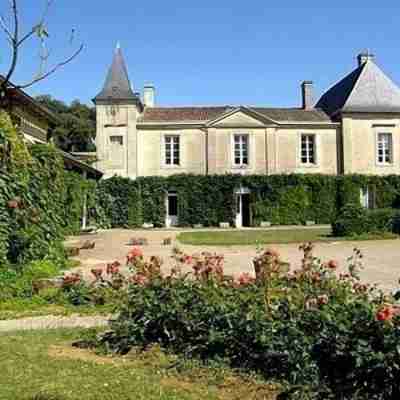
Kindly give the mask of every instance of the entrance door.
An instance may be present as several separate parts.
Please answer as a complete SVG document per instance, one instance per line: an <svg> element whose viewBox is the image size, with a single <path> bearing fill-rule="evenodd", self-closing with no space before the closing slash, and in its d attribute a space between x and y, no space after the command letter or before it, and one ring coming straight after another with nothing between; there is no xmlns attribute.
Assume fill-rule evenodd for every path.
<svg viewBox="0 0 400 400"><path fill-rule="evenodd" d="M241 189L236 192L236 214L235 225L237 228L246 227L251 227L250 206L250 195L248 189Z"/></svg>
<svg viewBox="0 0 400 400"><path fill-rule="evenodd" d="M178 224L178 198L176 193L172 192L171 192L167 194L166 203L166 227L177 226Z"/></svg>
<svg viewBox="0 0 400 400"><path fill-rule="evenodd" d="M235 222L236 228L240 228L243 226L242 209L242 195L240 194L236 194L236 220Z"/></svg>

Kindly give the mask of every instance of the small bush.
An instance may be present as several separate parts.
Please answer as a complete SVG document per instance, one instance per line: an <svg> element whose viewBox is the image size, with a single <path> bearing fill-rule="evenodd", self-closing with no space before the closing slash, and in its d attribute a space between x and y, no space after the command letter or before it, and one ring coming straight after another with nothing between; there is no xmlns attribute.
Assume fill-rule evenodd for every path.
<svg viewBox="0 0 400 400"><path fill-rule="evenodd" d="M355 203L351 203L343 207L336 219L332 225L333 236L350 236L359 235L368 232L368 225L369 227L368 217L366 209Z"/></svg>
<svg viewBox="0 0 400 400"><path fill-rule="evenodd" d="M352 203L344 206L336 219L332 225L333 235L338 236L352 236L370 233L379 233L394 232L396 226L398 226L396 216L398 215L398 211L391 209L377 209L369 210L364 208L357 204Z"/></svg>
<svg viewBox="0 0 400 400"><path fill-rule="evenodd" d="M45 260L41 261L33 261L18 272L14 269L0 269L0 300L9 299L15 297L28 298L33 296L33 284L36 280L52 278L59 273L59 267L51 261Z"/></svg>
<svg viewBox="0 0 400 400"><path fill-rule="evenodd" d="M348 273L336 276L337 263L332 260L321 264L313 255L313 245L307 244L300 247L304 254L300 269L292 273L275 251L266 250L253 260L255 275L245 273L235 279L223 274L223 257L205 252L195 256L185 255L176 249L174 254L176 265L169 276L162 276L157 257L146 260L137 248L128 255L128 261L134 275L129 278L130 283L128 297L119 309L119 315L111 324L111 329L99 338L99 348L124 354L135 348L148 348L155 344L175 353L205 361L218 360L240 369L259 372L267 379L275 379L288 382L293 388L286 394L301 393L314 399L371 399L382 400L398 398L400 371L400 354L397 349L400 338L400 306L395 305L393 298L385 297L372 286L362 284L359 279L362 255L356 250L348 266Z"/></svg>

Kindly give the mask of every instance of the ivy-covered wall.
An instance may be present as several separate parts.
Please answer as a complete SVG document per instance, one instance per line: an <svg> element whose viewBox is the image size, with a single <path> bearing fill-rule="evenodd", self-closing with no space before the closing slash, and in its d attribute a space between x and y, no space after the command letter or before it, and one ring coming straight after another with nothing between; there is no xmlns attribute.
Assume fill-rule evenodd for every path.
<svg viewBox="0 0 400 400"><path fill-rule="evenodd" d="M83 200L86 195L88 199L88 207L94 214L97 210L96 199L95 183L84 179L76 173L64 171L63 161L60 154L54 146L48 145L35 145L27 146L6 113L0 111L0 267L8 265L21 266L30 261L40 259L57 252L62 253L61 242L65 234L79 233L83 209Z"/></svg>
<svg viewBox="0 0 400 400"><path fill-rule="evenodd" d="M255 175L251 176L231 175L176 175L168 177L144 177L133 180L117 177L102 181L97 189L100 205L105 211L106 216L114 227L136 227L146 223L151 223L158 227L164 226L166 210L165 199L167 191L176 191L178 196L179 226L190 226L200 224L207 226L216 226L221 222L235 223L235 190L241 187L250 189L252 225L257 226L262 221L269 221L274 224L286 225L295 224L303 224L307 221L314 221L319 224L332 222L341 208L346 204L360 202L360 188L368 186L377 208L398 208L400 204L400 176L367 176L359 175L331 176L314 174L292 175Z"/></svg>

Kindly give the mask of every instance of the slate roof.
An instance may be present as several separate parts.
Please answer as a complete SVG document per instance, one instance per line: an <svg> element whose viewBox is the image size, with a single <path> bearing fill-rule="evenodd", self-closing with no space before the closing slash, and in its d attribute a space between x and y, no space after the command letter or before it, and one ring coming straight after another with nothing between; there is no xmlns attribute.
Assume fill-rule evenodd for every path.
<svg viewBox="0 0 400 400"><path fill-rule="evenodd" d="M214 107L162 107L146 108L141 118L140 122L152 122L156 123L163 122L204 122L211 121L239 107L231 106L218 106ZM331 121L328 115L321 110L316 109L310 110L305 110L298 108L273 108L247 107L250 109L276 122L327 122Z"/></svg>
<svg viewBox="0 0 400 400"><path fill-rule="evenodd" d="M122 52L119 46L115 50L114 58L108 72L105 83L102 90L93 100L106 100L110 99L119 100L137 100L137 97L134 93L131 87L126 66Z"/></svg>
<svg viewBox="0 0 400 400"><path fill-rule="evenodd" d="M338 112L400 112L400 88L389 78L385 74L372 60L368 60L328 90L320 99L315 106L322 109L328 114L332 115Z"/></svg>

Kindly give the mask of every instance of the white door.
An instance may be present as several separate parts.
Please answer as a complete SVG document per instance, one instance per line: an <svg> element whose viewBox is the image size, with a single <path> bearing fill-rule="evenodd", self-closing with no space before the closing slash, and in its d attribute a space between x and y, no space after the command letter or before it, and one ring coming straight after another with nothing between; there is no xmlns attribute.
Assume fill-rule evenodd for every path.
<svg viewBox="0 0 400 400"><path fill-rule="evenodd" d="M241 228L243 224L242 209L243 204L242 201L242 195L240 194L236 194L236 217L235 224L236 228Z"/></svg>
<svg viewBox="0 0 400 400"><path fill-rule="evenodd" d="M176 193L168 193L166 199L166 227L177 226L178 224L178 198Z"/></svg>

